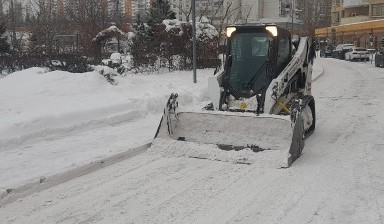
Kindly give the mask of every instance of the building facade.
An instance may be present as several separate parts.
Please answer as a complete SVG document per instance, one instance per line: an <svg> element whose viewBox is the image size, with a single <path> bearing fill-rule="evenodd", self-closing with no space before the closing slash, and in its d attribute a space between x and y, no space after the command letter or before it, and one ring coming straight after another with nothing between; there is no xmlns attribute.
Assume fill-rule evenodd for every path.
<svg viewBox="0 0 384 224"><path fill-rule="evenodd" d="M332 25L342 25L354 23L367 21L374 20L382 18L384 19L384 0L332 0Z"/></svg>
<svg viewBox="0 0 384 224"><path fill-rule="evenodd" d="M335 45L345 43L352 43L358 46L373 49L377 48L382 37L384 37L384 0L332 0L332 26L326 27L316 30L316 35L327 39L330 45Z"/></svg>

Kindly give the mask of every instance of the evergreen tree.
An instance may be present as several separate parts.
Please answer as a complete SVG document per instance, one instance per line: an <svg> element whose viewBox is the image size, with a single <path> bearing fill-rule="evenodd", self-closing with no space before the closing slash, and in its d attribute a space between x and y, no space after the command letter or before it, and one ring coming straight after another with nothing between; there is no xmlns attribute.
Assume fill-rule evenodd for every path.
<svg viewBox="0 0 384 224"><path fill-rule="evenodd" d="M154 54L154 41L152 29L145 24L143 23L139 20L138 23L133 26L135 35L132 39L131 43L130 44L131 54L133 58L134 66L137 68L143 66L153 66L155 63L157 58Z"/></svg>
<svg viewBox="0 0 384 224"><path fill-rule="evenodd" d="M10 46L8 42L7 43L7 39L8 38L4 37L5 31L6 33L6 28L4 24L0 24L0 55L7 53L11 52L10 51Z"/></svg>
<svg viewBox="0 0 384 224"><path fill-rule="evenodd" d="M171 5L169 1L167 0L153 0L152 3L152 5L149 11L149 18L148 23L151 27L155 24L163 23L162 22L163 20L168 19L176 19L176 14L171 9Z"/></svg>

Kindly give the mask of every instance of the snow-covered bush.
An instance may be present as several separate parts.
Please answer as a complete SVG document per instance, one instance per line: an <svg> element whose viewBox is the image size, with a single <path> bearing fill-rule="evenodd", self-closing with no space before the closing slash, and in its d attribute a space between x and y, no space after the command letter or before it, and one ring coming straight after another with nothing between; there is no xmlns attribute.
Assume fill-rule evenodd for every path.
<svg viewBox="0 0 384 224"><path fill-rule="evenodd" d="M209 68L207 67L213 68L217 67L220 63L220 59L218 59L219 51L218 45L219 33L213 25L206 23L202 23L198 22L200 23L196 23L197 48L197 66L200 68Z"/></svg>
<svg viewBox="0 0 384 224"><path fill-rule="evenodd" d="M91 66L93 70L97 72L105 78L109 83L113 85L117 85L118 83L115 79L115 77L119 75L117 71L107 66Z"/></svg>

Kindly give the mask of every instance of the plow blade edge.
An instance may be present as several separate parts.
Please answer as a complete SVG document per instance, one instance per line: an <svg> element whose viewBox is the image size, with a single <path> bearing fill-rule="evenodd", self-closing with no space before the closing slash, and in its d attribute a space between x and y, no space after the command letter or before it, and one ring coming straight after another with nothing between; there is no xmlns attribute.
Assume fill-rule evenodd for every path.
<svg viewBox="0 0 384 224"><path fill-rule="evenodd" d="M150 151L155 152L157 151L166 156L182 156L249 164L260 163L267 163L272 160L274 164L270 164L274 167L287 167L298 157L292 153L300 144L294 134L296 128L292 123L289 116L267 115L257 116L251 113L228 113L216 111L214 112L206 111L208 112L179 112L175 114L165 114L162 119L160 124L154 141Z"/></svg>

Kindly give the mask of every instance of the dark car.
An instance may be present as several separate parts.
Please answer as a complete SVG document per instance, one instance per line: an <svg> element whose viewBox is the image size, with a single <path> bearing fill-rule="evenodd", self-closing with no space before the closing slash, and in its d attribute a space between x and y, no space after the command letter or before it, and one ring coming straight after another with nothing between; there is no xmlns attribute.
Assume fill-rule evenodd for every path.
<svg viewBox="0 0 384 224"><path fill-rule="evenodd" d="M325 46L320 52L320 56L323 57L332 57L332 55L334 48L333 46Z"/></svg>

